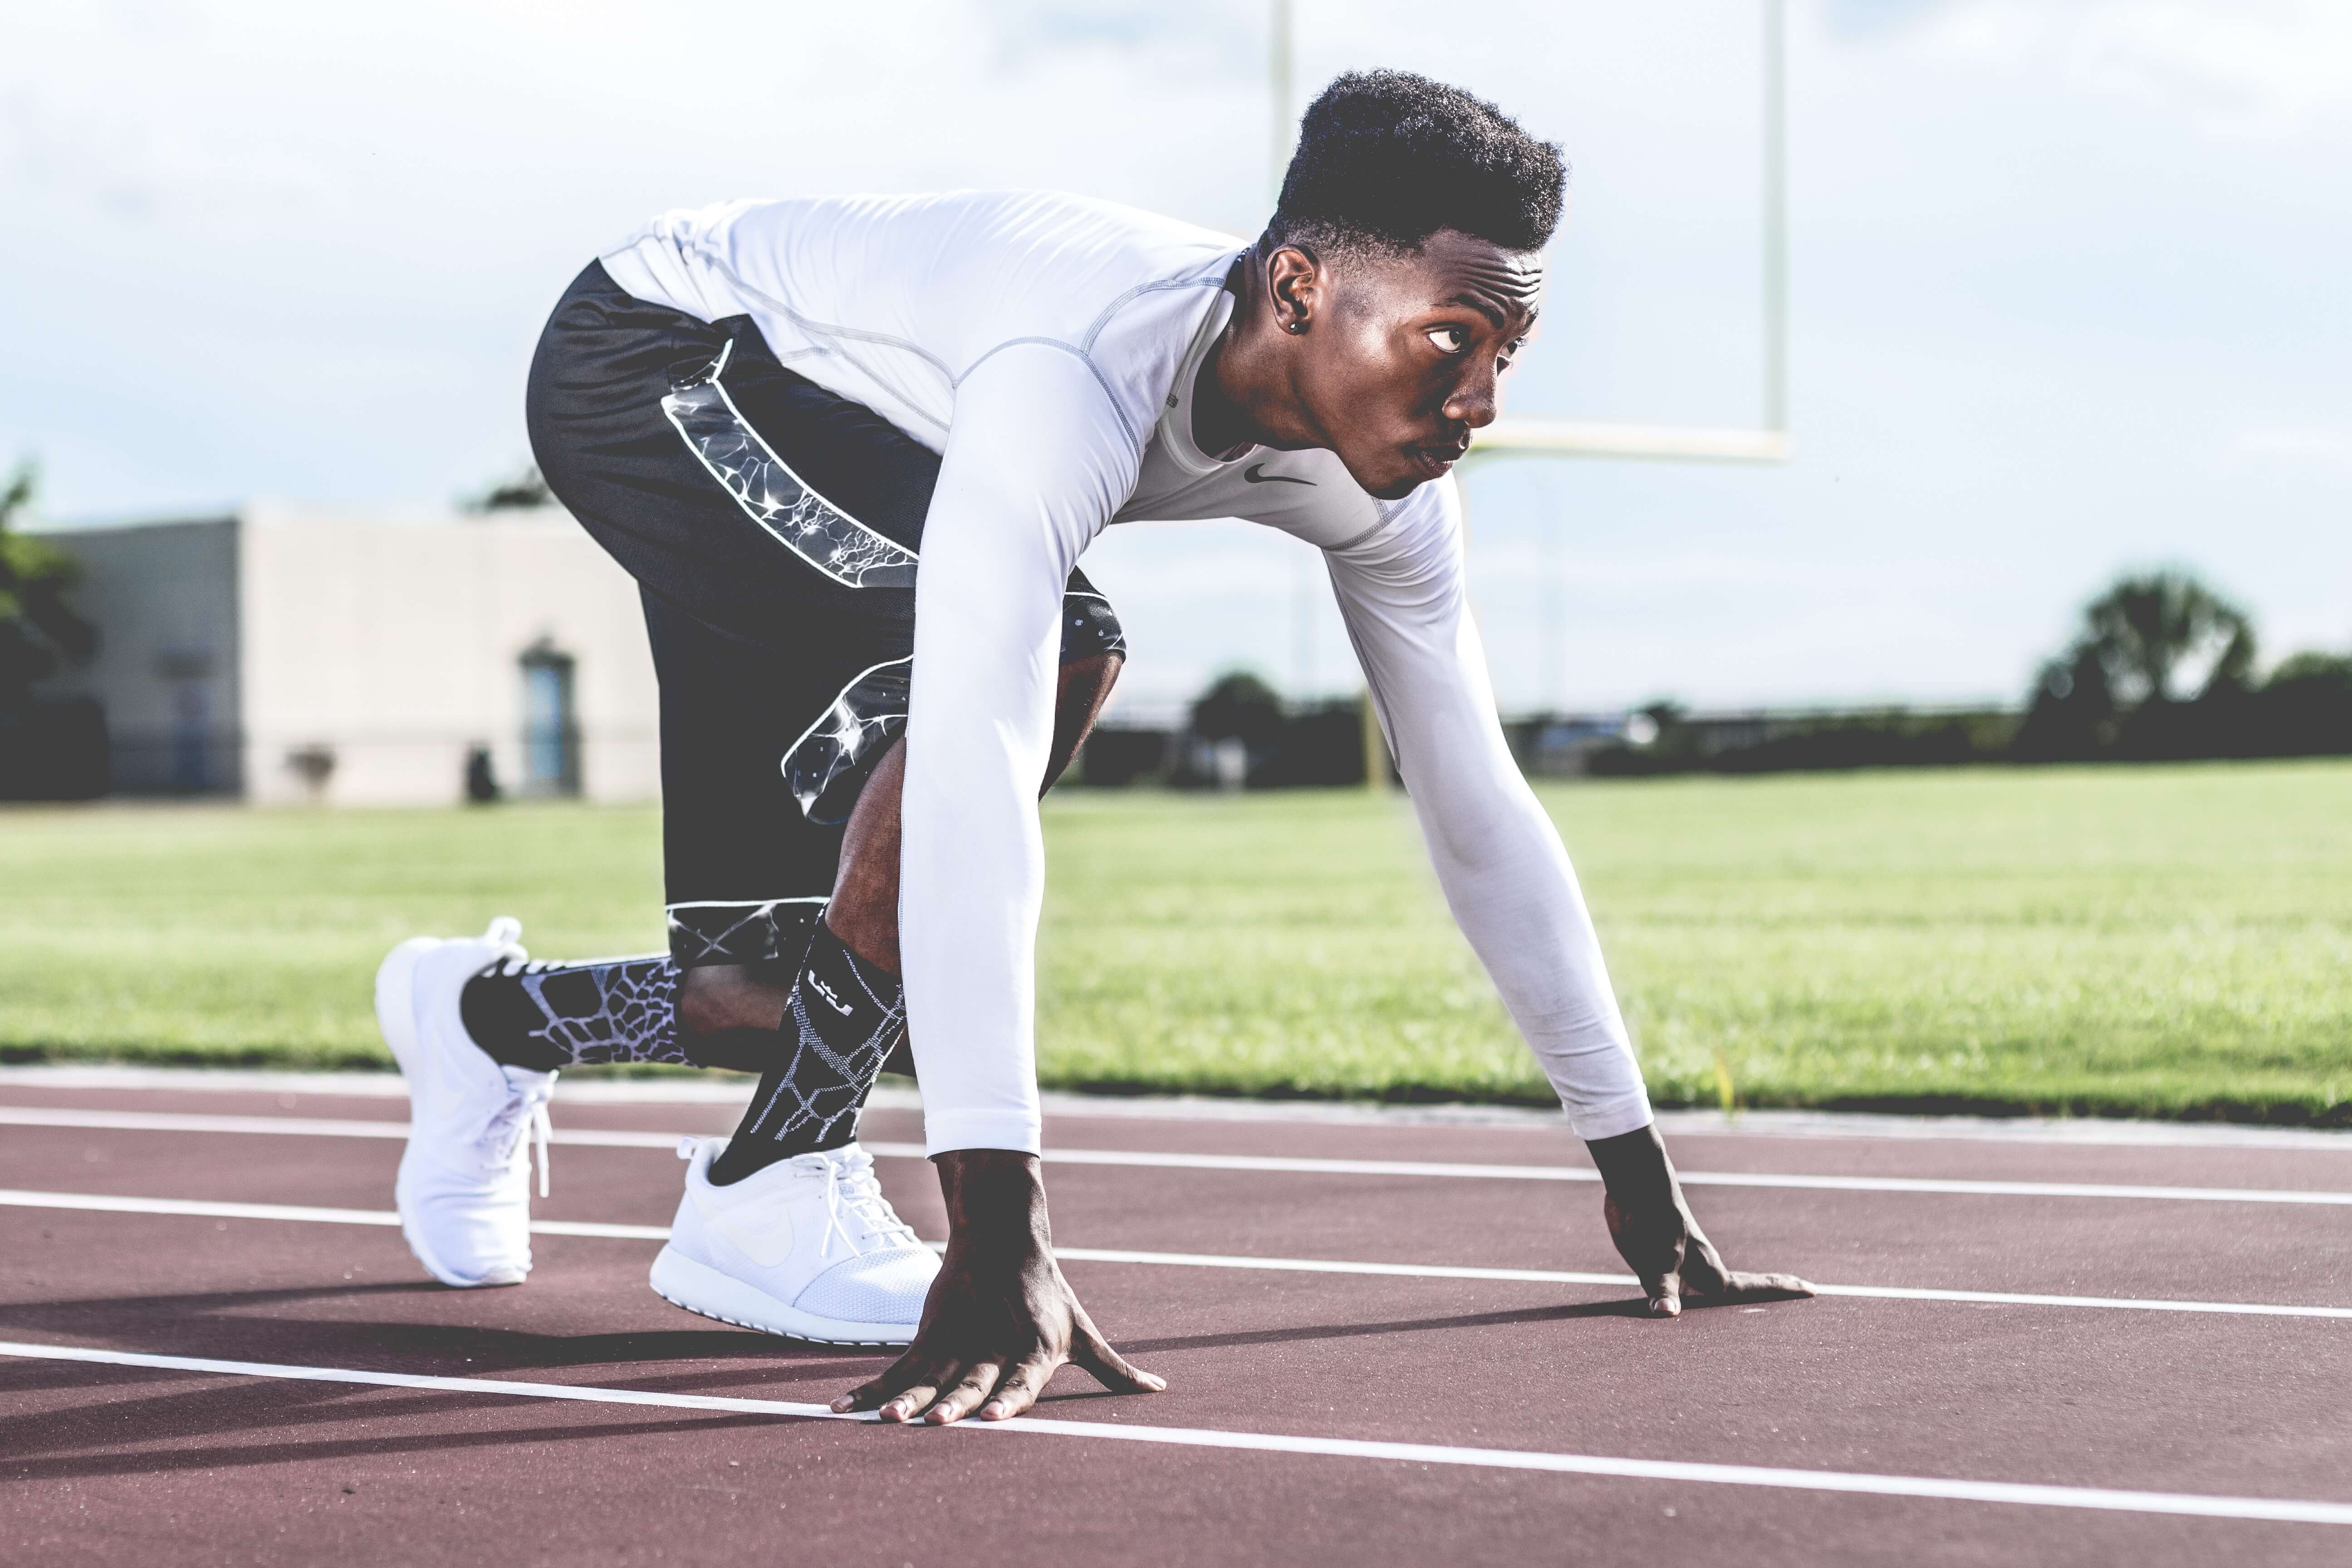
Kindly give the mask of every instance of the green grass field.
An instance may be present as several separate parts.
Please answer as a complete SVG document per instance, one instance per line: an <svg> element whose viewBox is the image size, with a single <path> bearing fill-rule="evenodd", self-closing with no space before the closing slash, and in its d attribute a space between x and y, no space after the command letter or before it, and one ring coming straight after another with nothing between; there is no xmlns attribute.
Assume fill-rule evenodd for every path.
<svg viewBox="0 0 2352 1568"><path fill-rule="evenodd" d="M2352 764L2335 763L2019 771L2001 769L1588 784L1545 791L1585 881L1654 1092L1664 1103L1889 1106L2352 1119ZM489 913L518 913L536 954L577 956L659 946L658 818L652 810L541 806L424 813L331 813L110 805L0 811L0 1055L379 1064L367 985L381 952L405 934L477 929ZM1403 802L1350 793L1216 797L1063 791L1045 808L1053 874L1041 953L1041 1067L1052 1084L1208 1091L1543 1100L1545 1086L1438 900Z"/></svg>

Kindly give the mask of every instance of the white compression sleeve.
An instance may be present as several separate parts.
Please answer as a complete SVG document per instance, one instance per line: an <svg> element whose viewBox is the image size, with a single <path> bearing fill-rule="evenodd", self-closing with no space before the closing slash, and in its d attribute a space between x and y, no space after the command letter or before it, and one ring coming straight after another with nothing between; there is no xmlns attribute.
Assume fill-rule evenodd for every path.
<svg viewBox="0 0 2352 1568"><path fill-rule="evenodd" d="M1456 494L1449 479L1408 502L1412 516L1360 545L1327 552L1327 562L1351 638L1362 661L1450 908L1556 1089L1577 1136L1591 1141L1638 1130L1653 1116L1586 905L1559 836L1528 785L1503 737L1479 638L1465 597Z"/></svg>
<svg viewBox="0 0 2352 1568"><path fill-rule="evenodd" d="M1040 1128L1034 1043L1035 938L1045 874L1036 795L1050 752L1062 591L1075 561L1135 486L1138 454L1087 363L1054 346L1020 343L989 356L962 383L922 540L902 812L900 940L910 1037L924 1092L928 1152L987 1147L1039 1152Z"/></svg>

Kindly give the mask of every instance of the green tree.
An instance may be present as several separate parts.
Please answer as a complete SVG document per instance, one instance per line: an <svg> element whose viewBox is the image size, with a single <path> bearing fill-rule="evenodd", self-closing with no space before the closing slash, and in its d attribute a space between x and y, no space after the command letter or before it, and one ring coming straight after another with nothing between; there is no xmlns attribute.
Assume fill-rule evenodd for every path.
<svg viewBox="0 0 2352 1568"><path fill-rule="evenodd" d="M78 563L57 546L16 531L15 526L29 511L37 489L37 472L31 463L21 464L0 491L0 710L21 710L30 706L32 686L67 664L85 662L97 649L97 631L65 603L65 595L79 578Z"/></svg>
<svg viewBox="0 0 2352 1568"><path fill-rule="evenodd" d="M2085 609L2085 633L2076 647L2094 652L2120 703L2135 708L2145 703L2168 704L2185 700L2179 684L2187 672L2202 664L2208 672L2194 696L2200 698L2248 683L2256 653L2252 624L2245 613L2185 572L2162 572L2122 579Z"/></svg>
<svg viewBox="0 0 2352 1568"><path fill-rule="evenodd" d="M1239 739L1251 752L1257 753L1272 747L1280 736L1285 717L1282 700L1274 689L1255 675L1242 670L1220 677L1194 704L1191 719L1192 733L1206 741Z"/></svg>
<svg viewBox="0 0 2352 1568"><path fill-rule="evenodd" d="M2187 572L2165 571L2120 578L2084 609L2082 631L2067 649L2042 665L2014 744L2017 755L2038 760L2083 760L2104 755L2192 755L2211 750L2240 719L2252 682L2257 643L2249 616Z"/></svg>

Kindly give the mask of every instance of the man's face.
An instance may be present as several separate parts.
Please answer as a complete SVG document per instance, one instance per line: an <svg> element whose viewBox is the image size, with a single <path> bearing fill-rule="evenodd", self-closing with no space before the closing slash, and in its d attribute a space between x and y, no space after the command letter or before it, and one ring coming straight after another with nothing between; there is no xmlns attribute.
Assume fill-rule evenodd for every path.
<svg viewBox="0 0 2352 1568"><path fill-rule="evenodd" d="M1499 380L1525 342L1537 317L1542 279L1540 258L1449 229L1437 231L1413 255L1344 255L1316 268L1307 331L1294 340L1301 359L1295 380L1309 417L1360 485L1378 499L1395 500L1444 473L1467 450L1471 431L1493 422L1499 409ZM1279 292L1282 251L1273 258Z"/></svg>

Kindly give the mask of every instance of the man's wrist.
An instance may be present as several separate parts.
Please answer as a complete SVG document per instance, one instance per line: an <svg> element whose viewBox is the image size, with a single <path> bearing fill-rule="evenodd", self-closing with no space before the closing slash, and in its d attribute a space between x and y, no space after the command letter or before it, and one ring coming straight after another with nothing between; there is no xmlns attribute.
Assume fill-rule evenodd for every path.
<svg viewBox="0 0 2352 1568"><path fill-rule="evenodd" d="M1042 1118L1034 1102L1024 1108L1006 1108L954 1110L928 1106L923 1118L928 1154L934 1157L941 1153L971 1149L1038 1152L1041 1149ZM945 1100L944 1092L933 1098Z"/></svg>
<svg viewBox="0 0 2352 1568"><path fill-rule="evenodd" d="M1626 1212L1639 1214L1661 1205L1673 1205L1675 1184L1671 1164L1654 1122L1643 1128L1610 1138L1588 1141L1587 1147L1610 1196Z"/></svg>
<svg viewBox="0 0 2352 1568"><path fill-rule="evenodd" d="M1045 1250L1050 1247L1041 1162L1035 1154L1018 1150L965 1149L945 1152L934 1157L948 1213L950 1247L979 1247L992 1251Z"/></svg>

